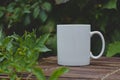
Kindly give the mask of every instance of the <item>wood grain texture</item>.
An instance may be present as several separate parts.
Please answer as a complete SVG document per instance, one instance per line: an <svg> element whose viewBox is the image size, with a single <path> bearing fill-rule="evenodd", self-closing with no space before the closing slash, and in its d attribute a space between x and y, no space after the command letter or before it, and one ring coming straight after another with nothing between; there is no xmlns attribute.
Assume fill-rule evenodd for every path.
<svg viewBox="0 0 120 80"><path fill-rule="evenodd" d="M107 57L102 57L98 59L97 60L91 59L91 64L87 66L85 66L71 67L65 66L67 67L71 70L67 73L61 76L59 80L103 80L101 79L106 80L120 80L120 71L118 71L113 74L110 74L116 70L119 70L120 68L120 59L119 57L105 58ZM53 71L54 70L59 67L61 66L57 64L57 58L55 57L50 57L42 59L42 61L40 61L40 65L43 69L45 73L45 75L49 77ZM104 77L109 74L109 76L107 76L107 77L103 79L103 77Z"/></svg>

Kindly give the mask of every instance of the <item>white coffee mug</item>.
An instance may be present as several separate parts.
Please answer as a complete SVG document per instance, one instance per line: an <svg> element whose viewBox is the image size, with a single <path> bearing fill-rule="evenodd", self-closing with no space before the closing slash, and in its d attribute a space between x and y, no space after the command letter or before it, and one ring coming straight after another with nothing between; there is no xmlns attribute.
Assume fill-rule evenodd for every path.
<svg viewBox="0 0 120 80"><path fill-rule="evenodd" d="M91 25L89 24L58 24L57 27L57 54L58 64L61 65L74 66L78 66L89 65L90 63L90 57L95 58L93 59L97 59L102 56L103 53L105 48L105 41L103 35L98 31L92 31L91 33ZM100 36L102 43L102 47L101 51L98 56L94 56L90 50L90 43L91 37L95 34L96 34ZM99 47L97 44L96 47Z"/></svg>

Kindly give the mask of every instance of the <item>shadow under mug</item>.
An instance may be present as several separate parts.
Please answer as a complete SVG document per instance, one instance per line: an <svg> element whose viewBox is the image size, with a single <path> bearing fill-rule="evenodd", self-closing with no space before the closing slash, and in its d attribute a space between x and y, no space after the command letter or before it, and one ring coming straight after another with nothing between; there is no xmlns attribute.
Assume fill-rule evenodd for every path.
<svg viewBox="0 0 120 80"><path fill-rule="evenodd" d="M59 65L74 66L80 66L89 65L90 63L90 57L94 59L97 59L102 56L103 53L105 48L105 41L103 35L102 36L101 32L97 31L92 31L91 33L91 25L89 24L58 24L57 27L57 60ZM95 34L96 34L100 36L102 43L102 48L100 53L98 54L100 55L94 56L90 50L90 43L91 37ZM97 44L96 47L98 47Z"/></svg>

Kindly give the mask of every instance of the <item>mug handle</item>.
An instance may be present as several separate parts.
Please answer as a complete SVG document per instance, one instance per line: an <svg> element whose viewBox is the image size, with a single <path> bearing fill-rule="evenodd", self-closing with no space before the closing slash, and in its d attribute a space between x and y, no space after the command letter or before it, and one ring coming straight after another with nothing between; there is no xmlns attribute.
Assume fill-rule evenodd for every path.
<svg viewBox="0 0 120 80"><path fill-rule="evenodd" d="M90 56L94 59L97 59L102 56L103 53L105 49L105 41L103 36L101 32L97 31L94 31L90 32L91 37L96 34L100 36L102 43L102 48L100 53L98 54L100 55L95 56L91 53L93 52L90 52Z"/></svg>

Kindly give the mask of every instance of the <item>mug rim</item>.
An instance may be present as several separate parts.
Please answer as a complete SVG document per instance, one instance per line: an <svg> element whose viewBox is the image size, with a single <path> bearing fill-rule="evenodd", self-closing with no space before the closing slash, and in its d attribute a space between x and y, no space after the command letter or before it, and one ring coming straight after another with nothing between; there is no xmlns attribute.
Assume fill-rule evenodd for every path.
<svg viewBox="0 0 120 80"><path fill-rule="evenodd" d="M92 25L88 24L57 24L57 26L85 26L88 27L86 26L90 27Z"/></svg>

